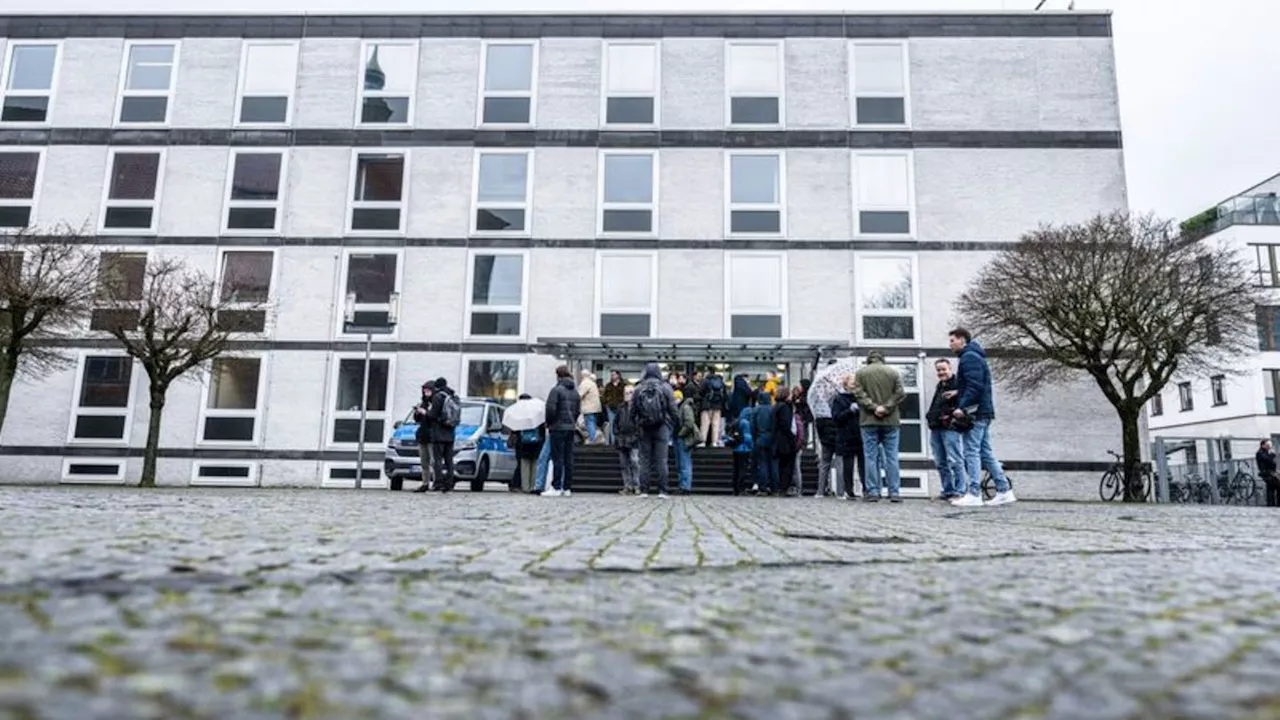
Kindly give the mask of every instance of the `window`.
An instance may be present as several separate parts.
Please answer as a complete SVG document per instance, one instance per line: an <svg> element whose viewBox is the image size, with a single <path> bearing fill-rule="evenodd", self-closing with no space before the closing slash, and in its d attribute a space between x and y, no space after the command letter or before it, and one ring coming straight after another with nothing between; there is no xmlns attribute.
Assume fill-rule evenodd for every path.
<svg viewBox="0 0 1280 720"><path fill-rule="evenodd" d="M357 444L361 435L360 415L361 411L361 392L365 384L365 360L363 356L338 358L334 399L334 410L330 444ZM365 398L367 418L364 428L364 439L366 443L382 443L386 429L388 408L388 392L391 385L391 359L378 357L369 360L368 392Z"/></svg>
<svg viewBox="0 0 1280 720"><path fill-rule="evenodd" d="M854 154L852 163L855 210L856 233L863 236L910 237L913 232L914 181L913 174L913 159L910 153L859 152Z"/></svg>
<svg viewBox="0 0 1280 720"><path fill-rule="evenodd" d="M657 189L656 154L647 152L619 152L601 153L601 200L600 233L605 234L639 234L650 235L655 232L655 201Z"/></svg>
<svg viewBox="0 0 1280 720"><path fill-rule="evenodd" d="M1257 264L1257 285L1264 287L1280 287L1280 257L1276 251L1280 250L1280 246L1274 245L1255 245Z"/></svg>
<svg viewBox="0 0 1280 720"><path fill-rule="evenodd" d="M910 256L856 255L855 260L856 302L858 319L857 338L860 342L876 343L917 342L917 284L914 258Z"/></svg>
<svg viewBox="0 0 1280 720"><path fill-rule="evenodd" d="M26 227L32 224L36 194L40 184L43 152L39 150L11 151L0 152L0 229L12 228L17 229Z"/></svg>
<svg viewBox="0 0 1280 720"><path fill-rule="evenodd" d="M479 253L472 256L470 277L468 283L470 290L468 298L469 336L523 336L527 257L519 253L500 254Z"/></svg>
<svg viewBox="0 0 1280 720"><path fill-rule="evenodd" d="M1194 406L1193 400L1192 387L1190 382L1182 382L1177 385L1178 389L1181 411L1192 411Z"/></svg>
<svg viewBox="0 0 1280 720"><path fill-rule="evenodd" d="M852 82L853 116L855 126L902 126L908 123L907 99L908 95L907 46L905 42L856 42L851 44L850 57Z"/></svg>
<svg viewBox="0 0 1280 720"><path fill-rule="evenodd" d="M358 122L362 124L391 124L406 125L411 123L413 114L414 92L417 81L418 57L418 42L365 42L362 48L359 114Z"/></svg>
<svg viewBox="0 0 1280 720"><path fill-rule="evenodd" d="M393 300L392 295L399 292L399 258L397 254L349 253L346 259L346 273L344 297L340 302L345 302L345 295L355 294L355 313L354 324L358 326L381 326L389 323Z"/></svg>
<svg viewBox="0 0 1280 720"><path fill-rule="evenodd" d="M1163 406L1163 395L1158 393L1151 398L1151 416L1162 416L1164 411Z"/></svg>
<svg viewBox="0 0 1280 720"><path fill-rule="evenodd" d="M603 112L604 124L608 126L650 126L658 124L660 61L659 44L648 42L606 42L604 52L604 103Z"/></svg>
<svg viewBox="0 0 1280 720"><path fill-rule="evenodd" d="M280 230L280 191L285 170L285 154L278 151L231 151L224 230L235 233L274 233Z"/></svg>
<svg viewBox="0 0 1280 720"><path fill-rule="evenodd" d="M368 153L356 152L353 156L352 202L348 210L348 227L351 232L359 231L399 233L403 231L405 214L403 210L407 155L403 153Z"/></svg>
<svg viewBox="0 0 1280 720"><path fill-rule="evenodd" d="M1265 410L1268 415L1280 415L1280 404L1276 401L1280 396L1280 369L1263 369L1263 378L1265 401Z"/></svg>
<svg viewBox="0 0 1280 720"><path fill-rule="evenodd" d="M779 42L734 42L727 45L728 108L729 124L735 126L781 126L783 122L783 45Z"/></svg>
<svg viewBox="0 0 1280 720"><path fill-rule="evenodd" d="M146 271L147 255L142 253L104 252L99 255L98 274L95 304L90 316L90 330L104 331L119 327L136 328L140 318L138 305L143 299Z"/></svg>
<svg viewBox="0 0 1280 720"><path fill-rule="evenodd" d="M534 124L538 51L536 42L503 42L491 41L484 44L482 64L482 78L480 110L480 123L490 125L529 125Z"/></svg>
<svg viewBox="0 0 1280 720"><path fill-rule="evenodd" d="M1218 375L1210 378L1212 401L1212 405L1217 406L1227 405L1227 402L1224 385L1224 376Z"/></svg>
<svg viewBox="0 0 1280 720"><path fill-rule="evenodd" d="M213 359L205 390L205 400L201 421L201 441L221 443L254 443L258 438L262 362L261 358L224 356Z"/></svg>
<svg viewBox="0 0 1280 720"><path fill-rule="evenodd" d="M11 42L5 59L3 77L3 103L0 107L0 123L45 123L49 121L50 108L59 66L59 45L55 43L39 43Z"/></svg>
<svg viewBox="0 0 1280 720"><path fill-rule="evenodd" d="M1274 306L1258 306L1256 310L1256 316L1259 344L1259 350L1264 351L1275 351L1280 350L1280 307Z"/></svg>
<svg viewBox="0 0 1280 720"><path fill-rule="evenodd" d="M112 149L108 161L108 174L101 226L102 231L137 232L155 232L157 225L157 212L160 196L160 180L164 164L164 151L120 151Z"/></svg>
<svg viewBox="0 0 1280 720"><path fill-rule="evenodd" d="M175 85L178 45L174 43L127 42L125 48L118 119L119 124L164 124L168 122L171 103L171 96Z"/></svg>
<svg viewBox="0 0 1280 720"><path fill-rule="evenodd" d="M196 462L193 467L191 486L256 486L259 466L254 462L232 461L218 461L216 462Z"/></svg>
<svg viewBox="0 0 1280 720"><path fill-rule="evenodd" d="M357 477L357 469L354 463L326 463L324 467L324 474L321 481L321 487L328 488L354 489ZM362 489L381 489L387 487L387 480L383 477L381 464L366 460L364 464L359 470Z"/></svg>
<svg viewBox="0 0 1280 720"><path fill-rule="evenodd" d="M498 400L515 401L518 397L522 372L522 361L518 358L484 357L467 357L464 362L466 382L464 395L469 398L489 398Z"/></svg>
<svg viewBox="0 0 1280 720"><path fill-rule="evenodd" d="M650 337L655 335L653 325L656 314L657 278L657 255L653 253L631 252L601 252L597 257L596 290L597 305L596 314L598 319L597 334L604 337Z"/></svg>
<svg viewBox="0 0 1280 720"><path fill-rule="evenodd" d="M218 318L219 326L228 328L238 332L260 333L265 331L266 311L262 306L269 301L274 267L274 251L225 251L222 255L219 279L220 301L228 305L219 310Z"/></svg>
<svg viewBox="0 0 1280 720"><path fill-rule="evenodd" d="M529 180L532 173L532 154L526 151L510 152L484 151L477 154L475 205L473 233L529 233L528 212L531 200L531 186Z"/></svg>
<svg viewBox="0 0 1280 720"><path fill-rule="evenodd" d="M784 202L785 192L783 155L776 153L729 153L727 157L727 170L729 189L727 227L730 235L747 234L760 234L779 235L785 232Z"/></svg>
<svg viewBox="0 0 1280 720"><path fill-rule="evenodd" d="M298 44L294 42L248 41L243 46L240 81L240 92L237 99L236 122L242 125L270 125L289 124L291 117L293 96L295 92L299 50Z"/></svg>
<svg viewBox="0 0 1280 720"><path fill-rule="evenodd" d="M786 326L786 300L787 288L785 255L773 253L728 253L725 264L728 319L728 336L734 338L785 338Z"/></svg>
<svg viewBox="0 0 1280 720"><path fill-rule="evenodd" d="M118 459L77 457L73 459L64 459L63 464L61 481L67 483L93 483L116 484L124 483L125 475L125 463Z"/></svg>
<svg viewBox="0 0 1280 720"><path fill-rule="evenodd" d="M112 442L127 442L129 435L129 423L131 419L133 363L132 359L124 355L87 355L82 357L78 373L79 380L69 436L69 441Z"/></svg>
<svg viewBox="0 0 1280 720"><path fill-rule="evenodd" d="M897 370L901 375L906 396L899 406L901 420L900 433L900 452L904 454L924 454L924 429L922 407L922 395L919 377L919 362L912 360L895 361L889 358L887 364Z"/></svg>

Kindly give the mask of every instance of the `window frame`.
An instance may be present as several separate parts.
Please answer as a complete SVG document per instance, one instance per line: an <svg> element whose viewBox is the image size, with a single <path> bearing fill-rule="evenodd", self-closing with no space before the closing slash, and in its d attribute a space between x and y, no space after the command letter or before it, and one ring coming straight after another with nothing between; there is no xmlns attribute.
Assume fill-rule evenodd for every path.
<svg viewBox="0 0 1280 720"><path fill-rule="evenodd" d="M361 410L337 410L336 403L340 386L341 361L354 359L363 362L366 358L364 352L336 351L330 354L332 372L328 374L327 382L329 386L326 395L324 448L332 450L356 450L359 442L335 442L333 439L337 420L354 420L359 422ZM365 447L380 453L379 444L384 444L393 429L394 420L403 416L396 414L394 405L396 390L395 382L396 352L376 351L369 355L370 368L377 361L386 360L387 364L387 393L384 401L386 409L381 411L367 410L365 421L381 419L383 423L383 437L378 441L365 441ZM367 405L367 396L361 402ZM366 451L366 463L369 455Z"/></svg>
<svg viewBox="0 0 1280 720"><path fill-rule="evenodd" d="M421 72L421 40L417 38L385 38L383 39L365 39L361 42L356 71L356 102L354 124L356 128L413 128L416 114L415 109L419 79ZM363 121L363 107L367 92L375 93L367 97L399 98L403 96L400 92L371 91L365 90L363 79L365 67L365 57L369 46L393 45L413 48L413 78L407 97L407 119L402 122L375 123Z"/></svg>
<svg viewBox="0 0 1280 720"><path fill-rule="evenodd" d="M734 149L724 151L724 194L723 235L726 239L741 238L786 238L788 234L787 191L788 193L786 153L784 149ZM777 159L777 178L778 200L772 204L746 203L735 203L732 198L733 190L732 162L734 157L773 157ZM736 232L732 230L732 219L734 211L775 211L779 213L779 230L775 232Z"/></svg>
<svg viewBox="0 0 1280 720"><path fill-rule="evenodd" d="M1280 416L1280 369L1262 367L1263 379L1263 414L1269 416ZM1272 408L1266 407L1269 399L1272 403Z"/></svg>
<svg viewBox="0 0 1280 720"><path fill-rule="evenodd" d="M114 348L80 350L77 354L69 417L66 433L66 445L71 446L91 446L128 447L131 441L134 412L137 403L136 396L139 389L139 377L146 377L139 363L122 350ZM117 357L126 359L130 365L130 381L126 406L122 408L116 407L105 408L81 407L80 400L84 387L84 375L89 357ZM75 438L77 419L82 416L109 417L124 417L124 437L117 439L87 438Z"/></svg>
<svg viewBox="0 0 1280 720"><path fill-rule="evenodd" d="M1215 407L1227 406L1228 402L1226 394L1225 381L1225 375L1218 374L1210 377L1211 405Z"/></svg>
<svg viewBox="0 0 1280 720"><path fill-rule="evenodd" d="M648 314L650 331L646 338L661 338L658 328L659 287L658 270L658 251L650 250L599 250L596 252L593 315L593 331L595 337L602 337L602 316L605 312L625 314ZM604 308L603 303L603 288L604 282L603 271L605 259L610 257L645 258L650 264L650 289L649 306L642 308L638 306L630 307ZM616 336L612 335L607 337L624 339L637 336Z"/></svg>
<svg viewBox="0 0 1280 720"><path fill-rule="evenodd" d="M356 470L362 481L360 489L364 490L375 489L388 489L388 481L383 472L381 462L381 456L374 461L367 452L363 462L363 472L358 472L355 460L345 461L325 462L322 467L322 472L320 485L321 489L356 489L355 479L335 479L331 478L332 471L339 469L347 469Z"/></svg>
<svg viewBox="0 0 1280 720"><path fill-rule="evenodd" d="M1180 412L1189 412L1194 410L1194 392L1191 381L1184 381L1177 384L1179 398Z"/></svg>
<svg viewBox="0 0 1280 720"><path fill-rule="evenodd" d="M260 352L227 352L210 361L202 379L201 402L199 409L195 441L197 447L261 447L264 435L263 428L265 413L266 390L269 376L268 366L270 353ZM233 409L215 409L208 407L213 384L213 364L222 359L239 360L257 360L259 364L255 403L253 410ZM242 418L252 416L254 423L252 440L209 440L205 438L205 426L208 418Z"/></svg>
<svg viewBox="0 0 1280 720"><path fill-rule="evenodd" d="M260 487L260 465L257 461L241 460L196 460L192 466L190 486L203 487ZM247 478L229 478L207 479L201 478L199 471L205 467L240 467L247 468L249 472Z"/></svg>
<svg viewBox="0 0 1280 720"><path fill-rule="evenodd" d="M616 149L601 148L598 154L597 219L597 236L609 238L614 237L636 237L649 238L659 236L659 154L657 150L637 149ZM606 202L606 163L609 156L627 157L644 156L650 157L651 175L651 200L649 204ZM606 210L649 210L651 217L650 230L646 232L608 231L604 228Z"/></svg>
<svg viewBox="0 0 1280 720"><path fill-rule="evenodd" d="M1163 397L1162 393L1157 393L1151 398L1150 415L1152 417L1159 417L1164 415Z"/></svg>
<svg viewBox="0 0 1280 720"><path fill-rule="evenodd" d="M848 41L847 54L850 125L853 130L873 130L912 128L910 52L908 40L888 39L857 39ZM890 123L858 123L857 104L858 97L875 98L898 98L897 94L881 93L872 93L859 95L857 88L856 71L856 50L857 46L888 46L899 47L901 54L903 79L903 89L902 93L904 122L900 124Z"/></svg>
<svg viewBox="0 0 1280 720"><path fill-rule="evenodd" d="M349 247L344 249L340 257L339 280L334 335L335 339L343 340L364 339L364 333L344 333L345 320L344 313L350 270L350 261L353 256L375 255L393 255L396 259L395 285L391 293L402 293L403 287L405 256L403 248L380 247ZM368 311L379 312L389 310L392 303L360 303L356 305L357 312ZM400 325L398 322L390 333L379 336L386 339L393 339L398 336Z"/></svg>
<svg viewBox="0 0 1280 720"><path fill-rule="evenodd" d="M37 165L32 196L30 200L19 200L0 198L0 207L29 207L29 213L27 227L32 227L36 225L37 215L43 184L47 153L47 147L41 146L14 145L0 147L0 155L11 154L37 154ZM0 227L0 234L13 233L18 232L21 228Z"/></svg>
<svg viewBox="0 0 1280 720"><path fill-rule="evenodd" d="M530 267L532 254L526 249L484 248L472 248L468 250L464 292L465 311L463 333L464 340L483 342L507 343L526 340L528 331ZM519 307L508 305L486 305L476 306L473 302L473 285L475 278L475 263L478 256L518 256L522 258L522 274L521 303ZM520 312L520 329L518 335L477 335L472 333L472 315L479 308L486 312Z"/></svg>
<svg viewBox="0 0 1280 720"><path fill-rule="evenodd" d="M850 171L853 237L857 239L900 240L915 240L918 234L915 159L914 150L852 150L851 154ZM863 209L859 200L859 174L858 161L860 157L902 157L906 158L907 176L907 202L905 208L897 205L872 206L864 209L870 212L884 211L889 212L906 212L908 216L908 233L879 233L863 232L860 215Z"/></svg>
<svg viewBox="0 0 1280 720"><path fill-rule="evenodd" d="M525 354L501 353L462 353L460 357L458 386L455 390L461 399L473 399L473 396L469 395L467 385L469 381L469 366L471 362L514 362L518 363L516 396L525 391L526 372L527 366Z"/></svg>
<svg viewBox="0 0 1280 720"><path fill-rule="evenodd" d="M1280 248L1280 244L1255 243L1250 245L1255 250L1256 265L1255 274L1257 287L1280 288ZM1270 283L1263 282L1264 278L1269 279ZM1263 259L1268 261L1264 267Z"/></svg>
<svg viewBox="0 0 1280 720"><path fill-rule="evenodd" d="M476 128L530 128L536 126L539 89L540 49L541 41L536 38L496 38L481 40L481 47L478 83L478 99L476 113ZM489 61L488 51L491 46L528 45L532 46L530 76L530 89L526 91L496 91L492 96L496 98L529 98L530 105L528 121L514 123L488 122L484 121L485 99L491 94L486 88L487 69Z"/></svg>
<svg viewBox="0 0 1280 720"><path fill-rule="evenodd" d="M403 236L406 232L411 187L411 152L409 148L385 147L352 147L351 152L346 201L344 235L391 237ZM401 197L399 201L378 201L356 200L355 195L358 180L359 160L362 155L367 156L401 156L402 162ZM399 215L398 229L392 230L354 229L352 225L356 209L390 209L397 208Z"/></svg>
<svg viewBox="0 0 1280 720"><path fill-rule="evenodd" d="M787 339L789 335L789 264L787 251L725 251L723 259L724 285L724 296L723 339L746 340L763 339L770 340ZM780 293L781 307L776 311L780 316L780 338L734 338L732 331L732 318L736 311L732 303L733 259L739 257L760 257L775 258L780 261ZM745 312L735 314L752 315L772 315L775 311Z"/></svg>
<svg viewBox="0 0 1280 720"><path fill-rule="evenodd" d="M916 371L916 385L903 384L905 394L917 394L918 419L902 419L899 427L912 426L918 428L921 448L919 452L899 452L905 458L932 458L932 449L929 435L930 431L926 417L930 402L926 402L929 389L924 374L927 369L924 364L927 359L916 356L898 355L889 355L885 356L884 363L892 367L901 366L914 366ZM927 493L927 481L921 476L922 485ZM867 361L865 352L859 359L859 364Z"/></svg>
<svg viewBox="0 0 1280 720"><path fill-rule="evenodd" d="M223 198L222 222L221 231L223 235L246 236L277 236L283 234L283 218L285 214L289 156L289 149L281 147L231 147L228 154L228 161ZM281 158L276 201L233 200L231 196L234 180L234 175L237 158L242 155L268 155L277 153ZM237 208L265 208L270 207L275 210L274 226L270 229L238 228L229 228L230 210Z"/></svg>
<svg viewBox="0 0 1280 720"><path fill-rule="evenodd" d="M519 237L532 237L533 213L532 202L536 154L532 148L478 148L473 153L471 200L470 235L478 237ZM519 231L485 230L478 229L478 212L483 209L478 198L481 181L481 158L486 155L524 155L526 159L526 176L524 200L522 208L515 203L488 203L484 206L499 209L522 209L524 213L524 228Z"/></svg>
<svg viewBox="0 0 1280 720"><path fill-rule="evenodd" d="M62 461L59 484L90 485L125 485L127 470L127 459L119 457L64 457ZM71 471L71 465L89 464L112 465L116 466L116 472L111 475L74 475Z"/></svg>
<svg viewBox="0 0 1280 720"><path fill-rule="evenodd" d="M300 64L301 51L300 42L295 40L247 39L242 42L241 55L232 126L239 128L272 128L292 126L298 86L298 71ZM248 95L245 89L250 69L249 60L249 49L255 46L285 46L294 48L294 64L292 70L292 79L286 99L286 111L284 120L275 122L255 122L242 120L243 101L247 97L277 97L273 95L256 94Z"/></svg>
<svg viewBox="0 0 1280 720"><path fill-rule="evenodd" d="M50 126L55 112L64 52L64 41L60 39L10 38L6 44L3 61L0 65L0 109L7 97L48 97L44 121L0 121L0 127L9 128L37 128ZM32 46L51 45L55 47L55 54L49 89L45 91L36 91L24 90L12 91L8 89L9 77L12 71L15 51L19 46Z"/></svg>
<svg viewBox="0 0 1280 720"><path fill-rule="evenodd" d="M732 38L724 41L724 109L725 127L729 129L748 130L781 130L786 128L786 43L784 39L751 38L747 39ZM741 46L771 46L777 49L777 85L778 121L774 123L737 123L733 121L732 101L735 97L750 98L768 98L776 95L754 92L736 93L732 85L733 48Z"/></svg>
<svg viewBox="0 0 1280 720"><path fill-rule="evenodd" d="M662 42L658 39L602 39L600 111L600 128L610 130L646 130L661 127L662 63ZM614 46L651 47L654 53L654 88L651 95L631 92L611 92L609 86L610 48ZM651 98L653 102L653 120L648 123L609 123L608 118L608 101L610 97L627 98Z"/></svg>
<svg viewBox="0 0 1280 720"><path fill-rule="evenodd" d="M93 315L96 310L114 310L131 309L140 311L142 300L130 300L118 301L113 303L100 299L96 296L102 263L104 255L142 256L144 260L143 275L143 295L145 299L146 285L146 273L150 265L153 254L153 248L149 246L127 245L94 245L91 251L96 252L94 297L90 301L89 310L85 319L85 327L87 332L94 333L100 333L105 336L108 331L92 329Z"/></svg>
<svg viewBox="0 0 1280 720"><path fill-rule="evenodd" d="M112 127L131 128L147 128L170 127L173 117L173 108L181 59L182 40L168 40L160 38L151 39L130 39L125 41L118 81ZM164 91L152 90L127 90L131 51L135 46L168 45L173 46L173 56L168 88ZM132 97L166 97L165 116L162 121L124 121L120 119L127 93Z"/></svg>
<svg viewBox="0 0 1280 720"><path fill-rule="evenodd" d="M239 309L250 306L269 307L274 303L280 269L280 247L225 246L218 249L214 288L217 295L216 300L221 303L221 294L224 277L226 255L233 253L248 253L270 255L272 264L267 300L261 303L255 302L237 303L228 301L227 309Z"/></svg>
<svg viewBox="0 0 1280 720"><path fill-rule="evenodd" d="M162 204L167 166L167 148L151 146L110 146L108 150L105 175L99 206L98 233L105 235L157 235L159 230L159 218ZM152 201L132 200L113 200L109 199L115 159L120 154L159 154L156 175L156 187ZM149 228L109 228L105 226L109 202L115 207L134 208L152 206L151 223Z"/></svg>
<svg viewBox="0 0 1280 720"><path fill-rule="evenodd" d="M918 252L860 251L853 254L854 324L854 340L857 345L875 347L902 346L922 346L920 278ZM895 339L869 339L864 336L863 320L869 310L864 308L858 274L860 261L867 258L878 259L908 259L911 265L912 295L912 307L911 311L893 310L872 310L869 317L910 317L913 322L913 340Z"/></svg>

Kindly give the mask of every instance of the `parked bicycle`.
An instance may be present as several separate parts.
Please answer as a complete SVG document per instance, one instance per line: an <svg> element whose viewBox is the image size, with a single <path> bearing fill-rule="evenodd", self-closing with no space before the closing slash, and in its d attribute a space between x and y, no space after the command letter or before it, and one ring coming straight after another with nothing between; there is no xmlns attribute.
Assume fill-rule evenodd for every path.
<svg viewBox="0 0 1280 720"><path fill-rule="evenodd" d="M1258 491L1257 479L1242 467L1238 467L1233 477L1229 469L1224 469L1218 473L1215 483L1219 502L1223 504L1251 504ZM1212 504L1214 500L1214 488L1198 474L1193 472L1185 476L1184 482L1170 482L1169 487L1170 503Z"/></svg>
<svg viewBox="0 0 1280 720"><path fill-rule="evenodd" d="M1115 500L1124 496L1124 475L1123 456L1113 451L1106 451L1114 458L1114 462L1104 471L1099 484L1099 495L1104 502ZM1141 496L1144 501L1149 501L1151 497L1153 482L1150 464L1142 463L1139 470L1141 477Z"/></svg>
<svg viewBox="0 0 1280 720"><path fill-rule="evenodd" d="M989 471L984 468L980 488L981 486L982 496L984 500L990 500L994 498L997 493L995 483ZM1010 490L1012 490L1014 483L1013 478L1006 473L1005 476L1009 484Z"/></svg>

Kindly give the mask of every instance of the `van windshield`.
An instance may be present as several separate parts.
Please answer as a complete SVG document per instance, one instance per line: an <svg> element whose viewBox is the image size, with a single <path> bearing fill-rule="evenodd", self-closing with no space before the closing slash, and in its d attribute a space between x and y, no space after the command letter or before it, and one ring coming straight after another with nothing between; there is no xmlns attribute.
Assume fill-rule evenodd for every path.
<svg viewBox="0 0 1280 720"><path fill-rule="evenodd" d="M461 408L460 426L480 426L484 417L484 411L485 405L464 403ZM410 411L405 420L405 424L415 424L414 412Z"/></svg>

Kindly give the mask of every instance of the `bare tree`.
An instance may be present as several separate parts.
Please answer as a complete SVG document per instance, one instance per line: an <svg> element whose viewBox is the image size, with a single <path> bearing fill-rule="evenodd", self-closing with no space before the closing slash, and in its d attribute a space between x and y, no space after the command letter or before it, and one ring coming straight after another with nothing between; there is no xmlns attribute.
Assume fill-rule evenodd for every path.
<svg viewBox="0 0 1280 720"><path fill-rule="evenodd" d="M1181 233L1168 221L1121 212L1097 217L1083 224L1047 227L1028 233L988 264L960 298L957 309L963 321L1004 357L993 358L994 371L1016 393L1026 394L1082 373L1093 379L1119 416L1122 429L1126 502L1143 500L1139 422L1143 408L1176 374L1199 375L1239 372L1238 357L1257 350L1255 310L1265 299L1249 264L1233 249Z"/></svg>
<svg viewBox="0 0 1280 720"><path fill-rule="evenodd" d="M154 487L162 416L168 390L174 381L190 373L197 374L205 369L205 364L227 351L236 335L251 330L243 320L257 312L228 288L234 286L234 279L223 278L223 292L218 293L213 280L203 273L189 268L179 259L163 258L149 262L143 275L140 301L120 301L122 311L107 330L126 352L141 364L148 378L150 417L140 487Z"/></svg>
<svg viewBox="0 0 1280 720"><path fill-rule="evenodd" d="M67 355L49 342L66 338L81 330L93 291L96 266L92 254L86 251L80 234L65 226L48 232L26 229L14 234L0 235L0 430L4 424L13 383L19 372L39 377L68 365Z"/></svg>

